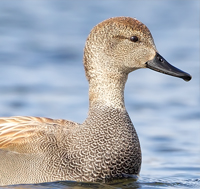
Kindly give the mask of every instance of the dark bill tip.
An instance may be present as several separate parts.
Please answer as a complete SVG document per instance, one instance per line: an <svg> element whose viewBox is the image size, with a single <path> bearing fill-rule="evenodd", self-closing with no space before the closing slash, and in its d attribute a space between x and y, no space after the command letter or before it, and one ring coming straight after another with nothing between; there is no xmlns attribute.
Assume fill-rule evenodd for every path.
<svg viewBox="0 0 200 189"><path fill-rule="evenodd" d="M156 53L155 57L151 60L146 62L146 67L151 69L155 71L156 71L169 75L176 77L182 78L182 79L186 81L190 81L192 77L191 76L191 75L175 67L170 64L158 53Z"/></svg>

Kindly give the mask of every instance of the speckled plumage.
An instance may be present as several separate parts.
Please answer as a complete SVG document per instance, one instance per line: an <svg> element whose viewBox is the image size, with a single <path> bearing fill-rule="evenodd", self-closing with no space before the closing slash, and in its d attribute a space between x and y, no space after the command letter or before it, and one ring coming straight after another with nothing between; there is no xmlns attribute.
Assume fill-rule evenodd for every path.
<svg viewBox="0 0 200 189"><path fill-rule="evenodd" d="M6 118L6 121L1 121L1 133L0 143L2 150L0 150L0 167L1 185L21 183L34 183L61 180L92 181L102 181L109 180L113 177L121 177L125 174L139 174L141 162L141 158L140 147L137 135L129 117L126 111L104 107L95 106L91 110L87 119L82 125L63 120L54 120L45 118L27 117L16 117ZM14 133L10 133L9 122L12 122ZM12 141L12 137L16 137L15 133L20 137L16 140ZM6 141L3 139L9 135L11 141ZM21 128L23 133L20 134ZM28 142L26 139L28 136Z"/></svg>
<svg viewBox="0 0 200 189"><path fill-rule="evenodd" d="M103 181L121 177L128 175L139 175L141 164L141 151L139 141L135 130L124 105L124 88L129 73L139 68L146 68L146 62L153 59L157 51L150 32L146 26L137 20L129 17L118 17L109 19L95 26L91 32L86 42L84 53L84 64L86 73L89 83L89 111L88 116L82 125L80 124L65 120L55 120L46 118L30 117L18 117L0 118L0 185L4 185L47 182L62 180L85 181ZM130 36L138 36L138 42L131 42Z"/></svg>

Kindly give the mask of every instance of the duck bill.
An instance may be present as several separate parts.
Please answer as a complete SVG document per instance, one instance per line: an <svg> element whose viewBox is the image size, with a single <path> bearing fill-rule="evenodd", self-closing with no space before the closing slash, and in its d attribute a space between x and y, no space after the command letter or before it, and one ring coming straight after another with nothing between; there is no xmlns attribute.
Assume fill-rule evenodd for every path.
<svg viewBox="0 0 200 189"><path fill-rule="evenodd" d="M155 57L151 60L146 62L146 67L159 72L176 77L182 78L182 79L186 81L190 81L192 77L191 76L191 75L175 67L170 64L158 53L156 53Z"/></svg>

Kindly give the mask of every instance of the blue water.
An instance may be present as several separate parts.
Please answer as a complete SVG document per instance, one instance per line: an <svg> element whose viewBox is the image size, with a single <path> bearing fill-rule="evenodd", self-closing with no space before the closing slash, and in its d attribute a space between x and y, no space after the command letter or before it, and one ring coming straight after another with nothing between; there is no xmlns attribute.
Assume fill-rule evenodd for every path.
<svg viewBox="0 0 200 189"><path fill-rule="evenodd" d="M88 105L88 84L86 79L82 62L84 43L92 27L98 23L110 17L119 16L126 16L135 17L148 26L152 33L159 53L173 65L191 74L193 78L189 83L180 79L158 73L148 69L142 69L130 74L126 87L125 94L126 107L135 126L140 139L143 157L142 169L138 181L124 180L111 184L68 182L61 182L32 185L20 185L0 188L101 188L144 188L200 188L200 85L199 46L200 0L164 0L160 1L152 0L135 0L83 1L79 0L69 1L60 0L36 1L16 1L0 0L0 116L10 116L21 115L42 116L54 118L63 118L79 122L83 122L87 115Z"/></svg>

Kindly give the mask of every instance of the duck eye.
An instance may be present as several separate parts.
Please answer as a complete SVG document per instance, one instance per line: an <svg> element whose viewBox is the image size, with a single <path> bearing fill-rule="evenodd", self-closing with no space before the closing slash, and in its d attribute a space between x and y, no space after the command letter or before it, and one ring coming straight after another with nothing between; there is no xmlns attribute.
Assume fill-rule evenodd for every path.
<svg viewBox="0 0 200 189"><path fill-rule="evenodd" d="M137 42L138 41L138 37L136 36L131 36L130 39L132 42Z"/></svg>

